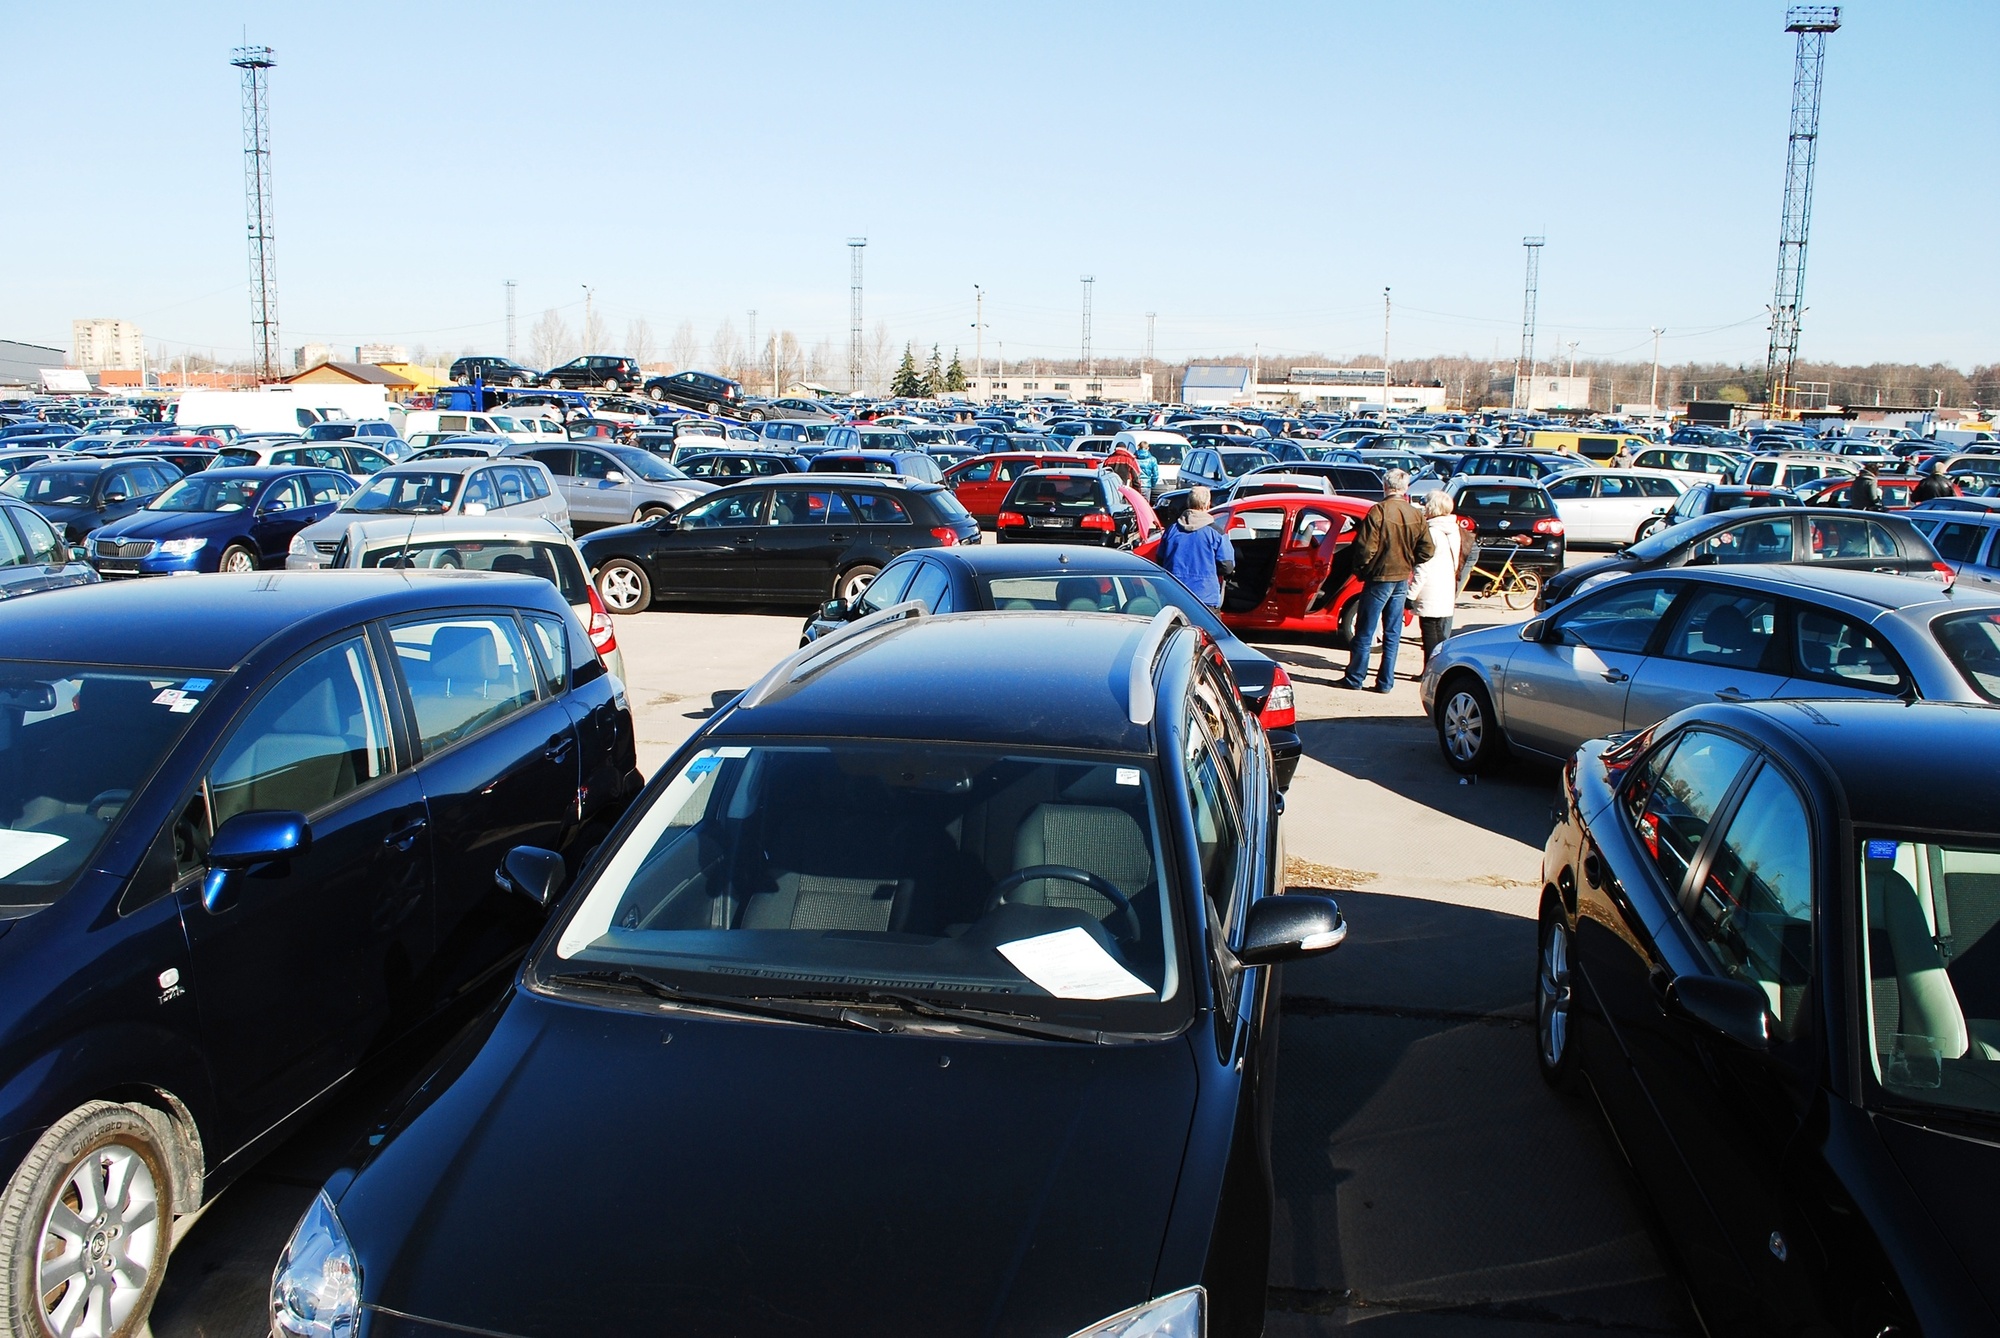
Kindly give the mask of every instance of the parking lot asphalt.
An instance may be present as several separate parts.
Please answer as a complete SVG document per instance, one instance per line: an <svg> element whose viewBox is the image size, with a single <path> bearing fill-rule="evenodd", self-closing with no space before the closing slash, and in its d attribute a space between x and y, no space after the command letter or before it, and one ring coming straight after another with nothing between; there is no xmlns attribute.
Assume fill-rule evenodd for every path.
<svg viewBox="0 0 2000 1338"><path fill-rule="evenodd" d="M1346 944L1329 958L1288 969L1284 989L1274 1161L1278 1189L1268 1322L1271 1338L1301 1338L1355 1328L1387 1338L1499 1338L1589 1330L1635 1334L1691 1334L1695 1326L1655 1248L1623 1167L1590 1108L1547 1091L1535 1073L1530 997L1540 850L1549 828L1554 772L1518 765L1465 784L1442 761L1415 684L1421 651L1406 643L1393 694L1351 693L1334 688L1347 652L1295 639L1258 643L1292 674L1305 749L1285 815L1291 885L1338 890L1351 927ZM449 1034L447 1026L404 1046L222 1197L184 1234L153 1316L157 1338L246 1338L267 1333L265 1294L278 1251L320 1182ZM618 620L643 769L650 775L713 709L714 694L742 688L798 643L800 612L652 611ZM1459 629L1527 618L1468 599L1460 606Z"/></svg>

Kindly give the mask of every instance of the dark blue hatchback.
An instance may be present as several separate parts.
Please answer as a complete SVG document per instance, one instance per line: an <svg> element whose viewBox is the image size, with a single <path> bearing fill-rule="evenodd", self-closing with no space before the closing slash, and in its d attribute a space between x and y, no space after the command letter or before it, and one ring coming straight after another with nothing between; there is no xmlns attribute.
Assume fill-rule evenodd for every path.
<svg viewBox="0 0 2000 1338"><path fill-rule="evenodd" d="M371 1054L463 992L507 970L542 921L542 908L494 886L501 855L524 838L575 851L595 845L639 787L627 700L556 588L537 578L372 572L222 576L200 581L97 585L0 605L0 978L0 1167L9 1178L0 1205L0 1277L14 1331L127 1333L139 1327L159 1285L175 1218L198 1207Z"/></svg>
<svg viewBox="0 0 2000 1338"><path fill-rule="evenodd" d="M305 527L328 517L358 485L345 473L291 466L261 466L202 470L179 481L140 512L100 527L92 536L87 555L102 576L151 575L222 571L236 573L283 567L292 538Z"/></svg>

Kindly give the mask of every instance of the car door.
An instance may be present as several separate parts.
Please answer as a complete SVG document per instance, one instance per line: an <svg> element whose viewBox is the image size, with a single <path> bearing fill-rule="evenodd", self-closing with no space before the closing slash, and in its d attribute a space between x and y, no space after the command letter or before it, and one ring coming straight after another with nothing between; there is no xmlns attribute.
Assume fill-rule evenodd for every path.
<svg viewBox="0 0 2000 1338"><path fill-rule="evenodd" d="M183 833L193 852L204 856L215 831L240 814L275 811L303 812L311 828L310 846L292 858L229 876L226 900L208 910L199 879L185 888L182 912L193 961L192 983L225 1120L222 1147L232 1149L265 1130L351 1069L397 1020L421 1008L410 988L428 966L432 945L432 850L422 787L412 771L397 766L387 694L376 644L358 628L302 655L279 673L232 727L183 814Z"/></svg>
<svg viewBox="0 0 2000 1338"><path fill-rule="evenodd" d="M915 526L901 501L885 492L848 486L841 488L856 523L851 531L839 525L832 526L831 538L843 546L835 559L836 567L843 567L862 562L878 565L915 546ZM835 573L831 570L827 572L828 589Z"/></svg>
<svg viewBox="0 0 2000 1338"><path fill-rule="evenodd" d="M417 776L428 807L436 861L434 907L437 959L427 987L450 995L500 964L531 934L540 914L532 902L497 886L494 877L506 852L518 844L560 850L576 819L580 761L573 721L539 674L516 616L503 610L452 609L398 620L389 627L401 697L418 756Z"/></svg>
<svg viewBox="0 0 2000 1338"><path fill-rule="evenodd" d="M574 448L576 463L575 495L588 510L583 518L593 525L612 525L629 523L635 515L636 501L628 469L611 454L595 447L579 445ZM576 504L572 503L572 513L576 515Z"/></svg>
<svg viewBox="0 0 2000 1338"><path fill-rule="evenodd" d="M1592 503L1596 542L1621 544L1635 541L1638 529L1663 504L1655 502L1646 492L1639 477L1630 475L1604 474L1596 477L1595 495Z"/></svg>
<svg viewBox="0 0 2000 1338"><path fill-rule="evenodd" d="M1806 526L1809 551L1804 556L1807 560L1828 566L1859 570L1894 572L1900 565L1900 549L1886 527L1864 515L1847 516L1813 516Z"/></svg>
<svg viewBox="0 0 2000 1338"><path fill-rule="evenodd" d="M830 587L838 559L853 540L857 520L842 493L825 484L814 486L777 487L770 490L765 523L758 528L748 569L748 593L773 599L820 600Z"/></svg>
<svg viewBox="0 0 2000 1338"><path fill-rule="evenodd" d="M1280 619L1297 619L1333 600L1351 572L1351 555L1347 554L1353 523L1350 518L1329 508L1307 505L1296 508L1289 520L1264 610ZM1334 571L1339 556L1347 556L1339 574Z"/></svg>
<svg viewBox="0 0 2000 1338"><path fill-rule="evenodd" d="M1570 541L1586 543L1602 541L1604 526L1595 492L1596 478L1586 474L1578 474L1549 483L1547 490L1555 505Z"/></svg>
<svg viewBox="0 0 2000 1338"><path fill-rule="evenodd" d="M90 583L93 578L91 569L85 564L72 561L60 534L39 515L26 507L0 507L0 524L11 518L21 545L21 558L18 565L7 569L0 585L0 597L10 597Z"/></svg>
<svg viewBox="0 0 2000 1338"><path fill-rule="evenodd" d="M1622 581L1584 597L1546 620L1540 640L1523 640L1508 656L1502 690L1494 694L1507 737L1544 754L1566 758L1583 741L1626 729L1627 700L1633 681L1640 675L1679 590L1665 581Z"/></svg>
<svg viewBox="0 0 2000 1338"><path fill-rule="evenodd" d="M576 449L565 446L541 446L521 453L527 458L541 464L548 470L557 491L570 511L572 523L580 532L594 525L579 508L582 502L581 493L576 475Z"/></svg>
<svg viewBox="0 0 2000 1338"><path fill-rule="evenodd" d="M258 497L255 511L250 524L250 538L262 566L282 565L293 536L310 523L330 514L331 508L308 508L303 475L293 475L278 480L264 488Z"/></svg>
<svg viewBox="0 0 2000 1338"><path fill-rule="evenodd" d="M1667 634L1652 657L1634 673L1626 704L1625 729L1643 729L1685 707L1712 700L1733 701L1775 698L1791 675L1785 639L1780 633L1780 605L1774 596L1740 587L1701 583L1683 596Z"/></svg>
<svg viewBox="0 0 2000 1338"><path fill-rule="evenodd" d="M654 528L647 542L651 545L650 576L656 593L667 597L710 598L721 596L754 598L751 563L758 530L765 518L765 490L738 485L738 490L727 490L700 500Z"/></svg>

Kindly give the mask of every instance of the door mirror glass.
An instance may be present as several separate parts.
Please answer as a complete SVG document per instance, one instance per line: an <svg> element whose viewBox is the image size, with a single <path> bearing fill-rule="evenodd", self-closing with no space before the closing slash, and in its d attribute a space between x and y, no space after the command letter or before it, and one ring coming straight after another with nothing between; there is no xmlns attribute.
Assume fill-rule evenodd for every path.
<svg viewBox="0 0 2000 1338"><path fill-rule="evenodd" d="M208 869L201 892L204 908L211 914L222 914L234 905L241 876L250 868L306 853L311 847L311 828L304 815L296 811L261 810L236 814L218 828L210 844L207 857Z"/></svg>
<svg viewBox="0 0 2000 1338"><path fill-rule="evenodd" d="M1665 990L1666 1011L1715 1035L1750 1050L1764 1051L1769 1043L1767 998L1764 991L1755 985L1739 980L1701 975L1684 975L1674 980Z"/></svg>
<svg viewBox="0 0 2000 1338"><path fill-rule="evenodd" d="M544 907L550 905L563 883L566 872L564 861L558 853L532 846L517 846L507 852L495 881L506 890L517 892Z"/></svg>
<svg viewBox="0 0 2000 1338"><path fill-rule="evenodd" d="M1536 619L1529 622L1522 627L1520 634L1521 639L1528 642L1539 642L1544 641L1548 626L1546 619Z"/></svg>
<svg viewBox="0 0 2000 1338"><path fill-rule="evenodd" d="M1336 902L1330 897L1306 894L1289 894L1266 897L1252 904L1247 915L1242 945L1234 955L1244 965L1267 965L1296 960L1330 951L1344 941L1347 928Z"/></svg>
<svg viewBox="0 0 2000 1338"><path fill-rule="evenodd" d="M627 476L618 470L608 471L604 478L605 483L612 485L621 485L627 482Z"/></svg>
<svg viewBox="0 0 2000 1338"><path fill-rule="evenodd" d="M821 615L822 619L829 621L843 621L848 617L849 609L848 601L837 598L828 601L822 606Z"/></svg>
<svg viewBox="0 0 2000 1338"><path fill-rule="evenodd" d="M488 509L484 503L476 502L466 502L463 508L463 514L474 516L486 514Z"/></svg>

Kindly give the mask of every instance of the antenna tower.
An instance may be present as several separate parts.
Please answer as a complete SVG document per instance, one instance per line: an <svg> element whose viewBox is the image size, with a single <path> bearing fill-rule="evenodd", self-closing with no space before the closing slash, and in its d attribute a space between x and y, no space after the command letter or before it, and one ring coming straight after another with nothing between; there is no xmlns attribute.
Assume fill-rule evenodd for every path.
<svg viewBox="0 0 2000 1338"><path fill-rule="evenodd" d="M272 48L246 45L233 50L231 64L241 70L242 112L246 205L253 326L252 356L260 380L273 380L282 370L275 273L275 248L268 94L268 70L276 64Z"/></svg>
<svg viewBox="0 0 2000 1338"><path fill-rule="evenodd" d="M1147 312L1146 317L1146 333L1142 366L1142 371L1150 371L1150 365L1154 358L1156 312Z"/></svg>
<svg viewBox="0 0 2000 1338"><path fill-rule="evenodd" d="M1788 10L1786 31L1797 34L1797 42L1777 276L1772 307L1766 381L1768 410L1776 415L1789 407L1800 334L1800 324L1826 40L1840 25L1838 6L1795 6Z"/></svg>
<svg viewBox="0 0 2000 1338"><path fill-rule="evenodd" d="M847 242L851 252L851 321L850 392L858 395L861 389L863 354L863 251L867 243L866 237L850 237Z"/></svg>
<svg viewBox="0 0 2000 1338"><path fill-rule="evenodd" d="M1526 257L1526 269L1522 342L1515 366L1511 406L1518 411L1528 407L1534 368L1534 353L1540 258L1546 240L1545 236L1526 236L1523 240ZM1524 369L1530 382L1523 382Z"/></svg>
<svg viewBox="0 0 2000 1338"><path fill-rule="evenodd" d="M504 280L506 311L505 341L506 347L506 355L511 361L516 355L516 281Z"/></svg>
<svg viewBox="0 0 2000 1338"><path fill-rule="evenodd" d="M1094 285L1094 275L1085 275L1080 278L1083 288L1080 367L1086 376L1094 375L1094 367L1092 363L1092 296Z"/></svg>

